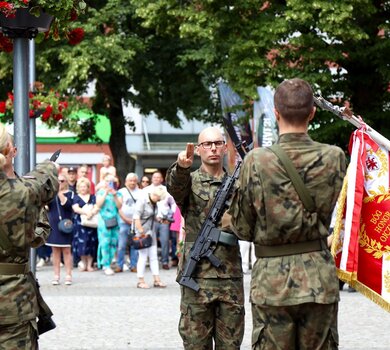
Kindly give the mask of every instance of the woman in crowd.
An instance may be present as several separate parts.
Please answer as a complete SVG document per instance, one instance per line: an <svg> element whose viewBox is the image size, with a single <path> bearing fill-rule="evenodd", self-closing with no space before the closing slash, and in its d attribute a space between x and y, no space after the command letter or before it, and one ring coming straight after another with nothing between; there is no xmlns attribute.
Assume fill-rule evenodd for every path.
<svg viewBox="0 0 390 350"><path fill-rule="evenodd" d="M145 176L142 176L139 186L140 189L142 189L150 185L150 180L148 176L144 175Z"/></svg>
<svg viewBox="0 0 390 350"><path fill-rule="evenodd" d="M159 271L159 265L157 251L157 243L156 234L154 231L155 222L157 213L157 202L164 199L167 194L165 187L160 185L161 186L155 186L150 193L138 199L135 208L133 216L137 236L144 234L152 235L153 243L151 247L142 249L139 250L139 256L137 266L137 274L138 280L137 287L143 289L148 289L149 285L145 282L144 277L147 259L149 259L150 268L152 272L154 281L154 287L159 288L164 288L167 286L160 280Z"/></svg>
<svg viewBox="0 0 390 350"><path fill-rule="evenodd" d="M74 230L73 249L74 256L80 257L82 264L80 268L81 271L86 271L90 272L94 271L93 265L93 261L96 257L98 241L97 236L97 228L85 226L82 225L81 215L85 215L89 220L98 213L99 209L95 206L96 202L95 195L91 194L90 180L84 177L80 177L77 182L77 194L74 198L72 207L75 214L74 219L75 226Z"/></svg>
<svg viewBox="0 0 390 350"><path fill-rule="evenodd" d="M61 253L63 257L66 273L65 282L66 285L72 285L72 265L73 267L71 249L73 237L73 232L67 233L60 231L59 226L60 219L72 219L73 212L72 208L72 204L74 193L69 190L68 183L64 175L60 174L58 177L59 185L59 190L57 196L48 205L48 215L51 231L46 244L52 247L52 260L54 273L54 277L52 281L53 285L60 285L60 275Z"/></svg>
<svg viewBox="0 0 390 350"><path fill-rule="evenodd" d="M121 193L117 192L118 182L116 178L111 174L107 174L104 179L96 195L96 204L99 210L98 229L98 252L97 257L98 267L103 269L104 273L109 276L115 274L111 267L111 262L115 255L118 241L119 229L118 218L119 220L119 210L122 205L122 197Z"/></svg>

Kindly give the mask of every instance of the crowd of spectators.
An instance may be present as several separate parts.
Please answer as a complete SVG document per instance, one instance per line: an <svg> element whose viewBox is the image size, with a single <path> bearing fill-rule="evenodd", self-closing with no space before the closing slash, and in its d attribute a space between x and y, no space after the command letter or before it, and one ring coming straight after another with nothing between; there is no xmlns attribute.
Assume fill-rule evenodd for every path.
<svg viewBox="0 0 390 350"><path fill-rule="evenodd" d="M159 264L164 269L169 269L173 266L177 266L178 258L176 252L182 221L181 214L173 198L166 190L162 173L158 171L149 176L145 174L139 179L135 173L128 173L123 185L120 184L116 169L111 163L111 158L104 154L96 185L93 180L88 165L61 167L58 177L60 184L59 194L47 207L51 230L46 246L38 250L38 268L51 262L53 266L53 285L61 285L61 265L65 268L65 285L72 285L72 269L77 267L80 271L91 272L100 270L108 277L127 270L138 274L138 288L150 288L144 279L146 266L149 266L153 276L153 286L161 288L167 287L159 278ZM129 235L139 235L147 229L153 238L153 244L149 248L137 250L129 244ZM71 233L62 232L58 223L64 219L72 219L73 228Z"/></svg>

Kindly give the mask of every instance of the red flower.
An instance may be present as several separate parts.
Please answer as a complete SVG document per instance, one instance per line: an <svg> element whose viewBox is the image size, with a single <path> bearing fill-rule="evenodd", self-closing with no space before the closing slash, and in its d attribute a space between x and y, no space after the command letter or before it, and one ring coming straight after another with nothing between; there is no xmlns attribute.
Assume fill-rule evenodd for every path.
<svg viewBox="0 0 390 350"><path fill-rule="evenodd" d="M70 20L73 21L74 21L78 18L78 14L77 14L76 10L72 9L71 14Z"/></svg>
<svg viewBox="0 0 390 350"><path fill-rule="evenodd" d="M85 33L83 29L84 28L74 28L68 35L68 43L71 45L76 45L78 44L83 40Z"/></svg>
<svg viewBox="0 0 390 350"><path fill-rule="evenodd" d="M34 109L39 109L41 102L37 100L33 100L32 104L33 104Z"/></svg>
<svg viewBox="0 0 390 350"><path fill-rule="evenodd" d="M6 111L6 103L4 101L0 101L0 113L4 114Z"/></svg>
<svg viewBox="0 0 390 350"><path fill-rule="evenodd" d="M3 51L9 53L13 51L13 41L6 37L1 33L0 34L0 51Z"/></svg>
<svg viewBox="0 0 390 350"><path fill-rule="evenodd" d="M56 121L58 121L62 119L63 117L61 113L57 113L59 114L54 114L53 117Z"/></svg>
<svg viewBox="0 0 390 350"><path fill-rule="evenodd" d="M65 101L60 101L58 105L58 110L61 112L68 107L68 103Z"/></svg>
<svg viewBox="0 0 390 350"><path fill-rule="evenodd" d="M9 99L13 102L14 102L14 95L12 93L8 92L7 94Z"/></svg>
<svg viewBox="0 0 390 350"><path fill-rule="evenodd" d="M35 116L35 112L33 110L29 110L29 116L30 118L34 118Z"/></svg>
<svg viewBox="0 0 390 350"><path fill-rule="evenodd" d="M5 16L10 18L15 17L15 11L16 11L13 4L11 4L6 1L0 1L0 12L2 12Z"/></svg>
<svg viewBox="0 0 390 350"><path fill-rule="evenodd" d="M50 117L52 113L53 109L53 108L50 104L49 107L48 105L42 115L42 121L47 121Z"/></svg>

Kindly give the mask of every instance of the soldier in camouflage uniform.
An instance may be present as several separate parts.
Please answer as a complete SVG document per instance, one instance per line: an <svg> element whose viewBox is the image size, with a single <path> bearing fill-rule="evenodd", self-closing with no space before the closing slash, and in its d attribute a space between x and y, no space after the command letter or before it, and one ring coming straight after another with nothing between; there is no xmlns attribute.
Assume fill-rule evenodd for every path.
<svg viewBox="0 0 390 350"><path fill-rule="evenodd" d="M41 236L49 230L44 228L35 232L42 206L51 200L55 196L58 189L57 170L53 162L47 162L37 166L36 170L21 178L8 178L3 168L10 162L12 144L4 127L0 123L0 195L1 199L0 234L0 349L38 349L38 336L36 319L39 313L39 309L34 279L29 271L28 261L30 248L43 243L45 237Z"/></svg>
<svg viewBox="0 0 390 350"><path fill-rule="evenodd" d="M254 242L257 260L252 271L251 296L253 324L252 349L282 350L301 349L338 349L337 314L339 297L338 282L334 261L327 247L326 238L333 208L337 199L345 173L345 155L339 147L314 142L307 134L308 123L314 117L313 96L310 84L300 79L291 79L280 84L274 95L275 113L279 128L279 144L286 153L298 171L315 204L316 210L312 214L306 210L278 157L268 148L254 149L246 155L239 177L239 186L229 211L232 216L232 223L240 239Z"/></svg>
<svg viewBox="0 0 390 350"><path fill-rule="evenodd" d="M215 349L225 350L239 349L243 338L244 330L244 303L243 280L239 247L236 239L236 244L230 245L219 243L214 253L221 260L222 264L219 268L214 267L207 259L201 259L193 277L201 287L198 293L187 287L181 287L181 316L179 324L179 332L183 340L184 348L200 350L212 349L214 339ZM223 158L226 151L226 146L221 132L215 128L206 128L200 133L196 150L201 159L201 167L192 173L190 169L193 162L194 154L194 144L187 144L187 149L178 155L178 160L167 171L167 188L179 206L185 221L185 231L186 235L183 253L179 262L179 278L188 258L190 250L198 234L210 208L217 190L221 185L226 172L223 168Z"/></svg>

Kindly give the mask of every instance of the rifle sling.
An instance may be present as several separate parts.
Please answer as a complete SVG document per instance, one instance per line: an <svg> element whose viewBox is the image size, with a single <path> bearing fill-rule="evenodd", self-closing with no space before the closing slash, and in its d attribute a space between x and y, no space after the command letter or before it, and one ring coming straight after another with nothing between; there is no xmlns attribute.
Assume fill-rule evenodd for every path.
<svg viewBox="0 0 390 350"><path fill-rule="evenodd" d="M314 240L270 246L255 244L255 252L257 258L264 257L273 257L300 254L327 249L327 245L326 238L322 238ZM292 182L305 208L311 213L316 213L315 204L295 167L290 159L281 146L277 144L273 144L269 149L279 158ZM318 217L319 229L326 228Z"/></svg>

